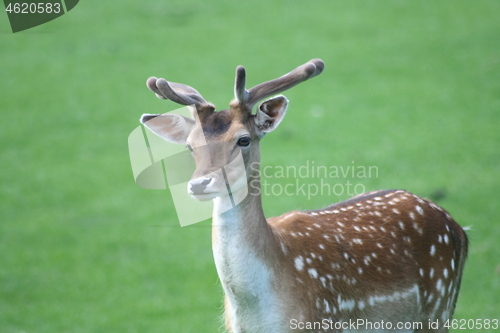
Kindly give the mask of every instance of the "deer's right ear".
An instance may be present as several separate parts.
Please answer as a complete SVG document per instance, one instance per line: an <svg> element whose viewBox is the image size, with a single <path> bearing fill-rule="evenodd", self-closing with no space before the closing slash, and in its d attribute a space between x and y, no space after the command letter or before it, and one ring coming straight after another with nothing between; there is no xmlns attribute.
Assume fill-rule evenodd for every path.
<svg viewBox="0 0 500 333"><path fill-rule="evenodd" d="M176 114L144 114L139 121L155 134L169 142L177 144L186 144L187 138L195 125L195 120Z"/></svg>

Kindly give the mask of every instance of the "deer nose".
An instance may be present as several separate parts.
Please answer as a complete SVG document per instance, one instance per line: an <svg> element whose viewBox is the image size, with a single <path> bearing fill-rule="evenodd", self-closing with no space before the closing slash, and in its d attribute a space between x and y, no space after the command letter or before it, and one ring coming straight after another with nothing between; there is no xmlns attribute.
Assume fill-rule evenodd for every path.
<svg viewBox="0 0 500 333"><path fill-rule="evenodd" d="M200 177L192 180L189 183L189 192L192 194L203 194L205 189L212 180L212 178L204 178Z"/></svg>

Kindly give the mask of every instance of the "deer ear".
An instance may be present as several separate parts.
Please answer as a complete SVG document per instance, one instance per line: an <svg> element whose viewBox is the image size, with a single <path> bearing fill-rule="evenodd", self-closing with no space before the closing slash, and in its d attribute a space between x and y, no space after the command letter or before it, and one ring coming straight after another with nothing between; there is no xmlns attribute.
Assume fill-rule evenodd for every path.
<svg viewBox="0 0 500 333"><path fill-rule="evenodd" d="M272 131L277 127L284 117L288 106L288 100L282 95L280 95L266 100L259 105L255 119L255 123L258 130L263 133L268 133Z"/></svg>
<svg viewBox="0 0 500 333"><path fill-rule="evenodd" d="M186 144L187 138L195 125L195 120L176 114L144 114L139 121L155 134L169 142L177 144Z"/></svg>

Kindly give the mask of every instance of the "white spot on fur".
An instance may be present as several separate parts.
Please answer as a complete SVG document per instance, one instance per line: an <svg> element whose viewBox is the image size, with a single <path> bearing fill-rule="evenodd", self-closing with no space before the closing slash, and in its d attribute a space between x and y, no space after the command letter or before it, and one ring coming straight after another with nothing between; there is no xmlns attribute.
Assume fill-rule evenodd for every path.
<svg viewBox="0 0 500 333"><path fill-rule="evenodd" d="M378 295L370 296L368 299L368 304L371 306L375 306L379 303L394 302L398 302L400 301L408 298L414 296L417 298L417 303L419 299L419 290L418 285L414 285L412 288L405 291L397 291L392 294L388 295Z"/></svg>
<svg viewBox="0 0 500 333"><path fill-rule="evenodd" d="M436 283L436 290L439 291L441 290L442 286L442 281L443 280L439 279L438 280Z"/></svg>
<svg viewBox="0 0 500 333"><path fill-rule="evenodd" d="M355 307L355 301L353 300L341 300L339 303L339 308L341 311L344 310L352 311Z"/></svg>
<svg viewBox="0 0 500 333"><path fill-rule="evenodd" d="M299 255L300 256L296 257L294 261L295 267L298 271L302 271L302 270L304 266L304 262L303 257Z"/></svg>
<svg viewBox="0 0 500 333"><path fill-rule="evenodd" d="M434 256L436 252L436 248L435 245L432 245L430 249L430 255L433 256Z"/></svg>
<svg viewBox="0 0 500 333"><path fill-rule="evenodd" d="M318 274L316 269L312 268L311 268L307 270L309 271L308 272L310 276L314 278L318 278Z"/></svg>

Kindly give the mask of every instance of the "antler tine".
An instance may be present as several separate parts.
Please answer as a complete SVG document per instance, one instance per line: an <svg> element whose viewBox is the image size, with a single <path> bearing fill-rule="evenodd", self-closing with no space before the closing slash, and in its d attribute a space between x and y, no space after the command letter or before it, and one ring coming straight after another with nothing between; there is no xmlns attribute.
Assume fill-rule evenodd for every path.
<svg viewBox="0 0 500 333"><path fill-rule="evenodd" d="M163 99L168 99L164 96L163 96L159 90L156 85L157 78L155 77L150 77L146 82L148 89L155 93L158 98Z"/></svg>
<svg viewBox="0 0 500 333"><path fill-rule="evenodd" d="M234 93L236 98L240 103L246 101L248 98L249 94L247 90L245 89L246 79L246 75L245 68L242 66L238 66L236 69L235 89Z"/></svg>
<svg viewBox="0 0 500 333"><path fill-rule="evenodd" d="M209 105L201 95L198 91L191 87L180 83L169 82L162 78L158 79L154 77L150 77L147 81L147 86L151 91L155 93L158 98L164 99L168 99L179 104L184 105L196 105L197 108Z"/></svg>
<svg viewBox="0 0 500 333"><path fill-rule="evenodd" d="M314 59L297 68L285 75L276 79L262 83L248 90L244 90L245 74L243 67L238 67L235 91L236 97L240 103L245 104L250 110L255 103L265 98L283 91L287 90L300 83L318 75L324 70L324 62L320 59Z"/></svg>

